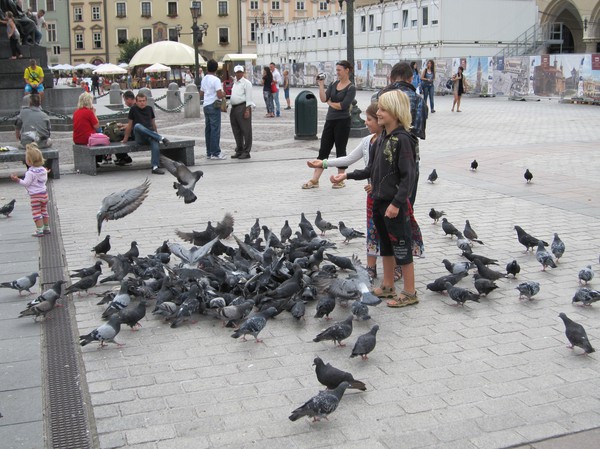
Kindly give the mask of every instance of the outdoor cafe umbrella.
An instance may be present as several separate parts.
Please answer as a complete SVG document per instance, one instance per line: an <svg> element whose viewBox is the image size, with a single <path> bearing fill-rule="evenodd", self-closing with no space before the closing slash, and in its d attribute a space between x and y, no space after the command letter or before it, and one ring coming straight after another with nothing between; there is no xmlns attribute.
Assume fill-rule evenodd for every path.
<svg viewBox="0 0 600 449"><path fill-rule="evenodd" d="M180 42L170 41L161 41L146 46L140 49L129 62L129 67L144 65L151 65L158 62L167 66L191 66L195 64L195 56L193 48ZM204 63L204 58L198 54L199 64Z"/></svg>
<svg viewBox="0 0 600 449"><path fill-rule="evenodd" d="M93 73L100 75L113 75L126 74L127 70L117 66L117 65L111 63L102 64L97 66Z"/></svg>
<svg viewBox="0 0 600 449"><path fill-rule="evenodd" d="M162 64L158 63L155 63L144 70L145 73L152 73L167 72L171 72L171 68Z"/></svg>

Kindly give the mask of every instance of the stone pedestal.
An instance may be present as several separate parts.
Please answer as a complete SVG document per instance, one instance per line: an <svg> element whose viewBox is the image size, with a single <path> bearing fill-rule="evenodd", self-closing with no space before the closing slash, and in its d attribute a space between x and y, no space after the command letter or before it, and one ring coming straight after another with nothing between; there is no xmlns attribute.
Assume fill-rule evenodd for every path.
<svg viewBox="0 0 600 449"><path fill-rule="evenodd" d="M188 101L187 102L184 107L184 118L201 118L201 109L199 93L196 84L191 84L186 87L184 95L184 102Z"/></svg>
<svg viewBox="0 0 600 449"><path fill-rule="evenodd" d="M153 107L154 107L154 101L151 90L147 88L142 88L140 89L139 89L138 93L143 93L147 98L147 105Z"/></svg>
<svg viewBox="0 0 600 449"><path fill-rule="evenodd" d="M119 83L112 83L110 88L109 95L109 104L112 106L117 106L121 107L123 106L122 99L122 95Z"/></svg>
<svg viewBox="0 0 600 449"><path fill-rule="evenodd" d="M167 109L171 110L176 108L181 105L181 101L179 87L176 83L173 82L169 84L167 94Z"/></svg>

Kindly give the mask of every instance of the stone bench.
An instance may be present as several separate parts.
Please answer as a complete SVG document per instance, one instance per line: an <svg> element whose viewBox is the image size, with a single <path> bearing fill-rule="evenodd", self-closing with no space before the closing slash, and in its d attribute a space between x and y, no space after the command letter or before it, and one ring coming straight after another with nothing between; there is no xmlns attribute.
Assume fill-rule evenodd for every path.
<svg viewBox="0 0 600 449"><path fill-rule="evenodd" d="M79 172L90 175L97 175L96 156L111 154L133 153L137 152L150 151L149 145L140 145L133 141L125 143L118 142L112 143L106 146L90 146L73 144L74 169ZM171 140L168 145L160 143L159 146L161 154L172 159L180 162L188 166L192 166L195 164L194 157L194 152L195 140Z"/></svg>
<svg viewBox="0 0 600 449"><path fill-rule="evenodd" d="M51 169L48 177L55 179L60 179L59 156L59 151L48 147L47 149L41 149L43 156L46 161L45 166ZM0 162L25 162L25 150L12 147L6 147L10 150L0 152Z"/></svg>

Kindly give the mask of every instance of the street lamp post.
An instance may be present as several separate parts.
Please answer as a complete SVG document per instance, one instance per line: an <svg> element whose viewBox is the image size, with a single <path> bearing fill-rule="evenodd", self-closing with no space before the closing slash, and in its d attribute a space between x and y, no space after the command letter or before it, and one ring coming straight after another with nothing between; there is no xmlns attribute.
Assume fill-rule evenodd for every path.
<svg viewBox="0 0 600 449"><path fill-rule="evenodd" d="M195 53L195 64L194 81L196 86L199 86L200 81L199 78L199 65L198 46L198 42L200 29L197 23L200 12L200 2L194 1L190 9L193 21L192 30L194 51Z"/></svg>
<svg viewBox="0 0 600 449"><path fill-rule="evenodd" d="M347 54L346 59L350 64L353 69L354 67L354 0L338 0L341 9L344 2L345 1L347 5L346 16L346 26L347 48ZM354 70L352 70L350 74L350 81L354 83ZM326 1L330 4L330 0Z"/></svg>

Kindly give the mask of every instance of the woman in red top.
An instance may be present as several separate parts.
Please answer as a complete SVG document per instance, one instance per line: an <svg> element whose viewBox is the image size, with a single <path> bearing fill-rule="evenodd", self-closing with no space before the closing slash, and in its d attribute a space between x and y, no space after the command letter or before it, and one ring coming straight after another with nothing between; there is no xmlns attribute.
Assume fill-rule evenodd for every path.
<svg viewBox="0 0 600 449"><path fill-rule="evenodd" d="M95 109L93 105L93 95L87 92L83 92L79 97L78 102L78 108L73 115L73 143L87 146L90 135L97 132L99 125L99 121L95 114ZM102 161L102 156L96 156L96 162L98 163Z"/></svg>

